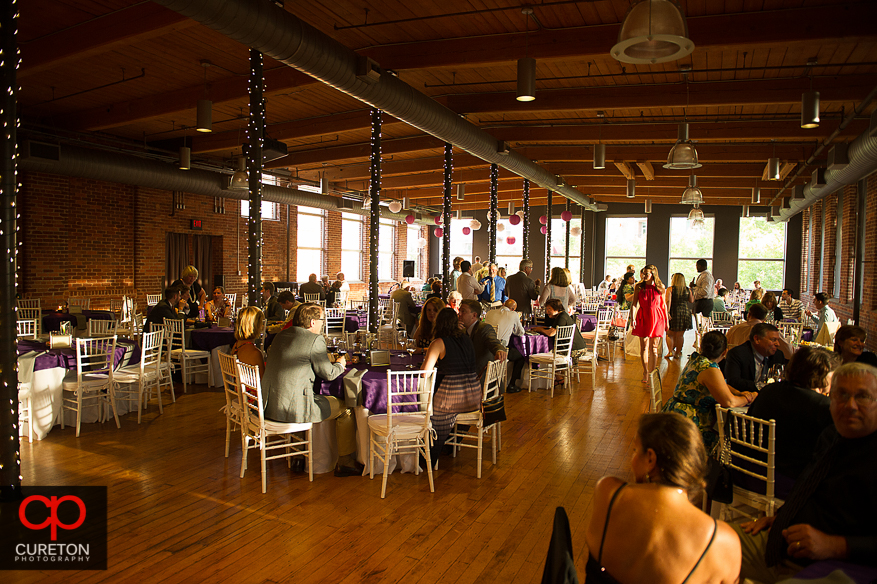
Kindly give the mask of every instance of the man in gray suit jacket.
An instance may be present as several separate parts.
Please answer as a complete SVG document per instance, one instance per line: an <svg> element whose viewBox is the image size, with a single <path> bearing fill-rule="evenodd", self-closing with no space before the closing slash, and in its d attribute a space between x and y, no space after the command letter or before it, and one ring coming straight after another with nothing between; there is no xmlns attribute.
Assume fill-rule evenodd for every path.
<svg viewBox="0 0 877 584"><path fill-rule="evenodd" d="M462 301L459 313L459 322L471 339L475 350L476 372L481 376L489 361L496 359L501 361L505 360L508 354L508 349L498 340L493 326L481 321L481 304L476 300L467 299Z"/></svg>
<svg viewBox="0 0 877 584"><path fill-rule="evenodd" d="M339 458L335 472L336 476L352 476L361 474L361 469L357 469L353 456L355 452L355 427L352 412L337 397L319 395L314 391L316 376L331 381L344 373L346 362L343 356L332 362L328 355L325 340L321 334L323 326L324 312L318 304L303 304L297 312L291 327L278 333L270 347L266 369L262 379L266 418L274 421L292 423L320 422L329 419L335 419Z"/></svg>
<svg viewBox="0 0 877 584"><path fill-rule="evenodd" d="M522 314L527 316L531 314L531 300L538 300L538 292L536 288L536 284L530 277L533 267L532 261L528 259L523 259L519 265L519 272L508 277L505 290L508 297L516 301L518 309Z"/></svg>

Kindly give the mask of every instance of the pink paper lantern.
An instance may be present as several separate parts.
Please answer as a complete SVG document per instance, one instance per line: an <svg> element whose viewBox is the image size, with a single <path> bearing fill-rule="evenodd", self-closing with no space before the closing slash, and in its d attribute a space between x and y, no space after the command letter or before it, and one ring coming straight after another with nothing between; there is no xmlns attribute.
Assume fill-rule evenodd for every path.
<svg viewBox="0 0 877 584"><path fill-rule="evenodd" d="M544 226L544 225L540 228L540 232L544 235L548 234L547 233L547 226Z"/></svg>
<svg viewBox="0 0 877 584"><path fill-rule="evenodd" d="M439 238L443 237L443 229L439 227L437 227L436 229L435 227L434 233L435 237Z"/></svg>
<svg viewBox="0 0 877 584"><path fill-rule="evenodd" d="M469 235L471 232L471 228L467 226L462 228L462 233L465 235Z"/></svg>
<svg viewBox="0 0 877 584"><path fill-rule="evenodd" d="M543 225L546 225L547 223L547 217L543 215L539 218L539 222Z"/></svg>
<svg viewBox="0 0 877 584"><path fill-rule="evenodd" d="M442 219L440 215L434 218L434 221L436 225L441 225L442 221Z"/></svg>
<svg viewBox="0 0 877 584"><path fill-rule="evenodd" d="M516 240L515 237L511 236L506 239L507 244L512 245L514 244Z"/></svg>
<svg viewBox="0 0 877 584"><path fill-rule="evenodd" d="M414 215L410 214L408 215L407 215L405 219L406 223L410 225L414 223L415 219Z"/></svg>
<svg viewBox="0 0 877 584"><path fill-rule="evenodd" d="M561 217L563 221L568 222L572 219L572 215L571 211L566 210L561 213Z"/></svg>
<svg viewBox="0 0 877 584"><path fill-rule="evenodd" d="M510 216L509 221L511 225L517 225L521 222L521 218L517 215L514 215Z"/></svg>

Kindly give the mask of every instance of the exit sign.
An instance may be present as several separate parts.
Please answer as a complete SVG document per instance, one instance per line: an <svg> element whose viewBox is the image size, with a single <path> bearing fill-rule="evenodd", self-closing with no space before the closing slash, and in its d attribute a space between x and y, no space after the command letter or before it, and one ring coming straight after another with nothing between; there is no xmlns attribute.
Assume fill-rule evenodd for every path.
<svg viewBox="0 0 877 584"><path fill-rule="evenodd" d="M196 219L192 219L191 222L191 229L194 230L202 230L203 226L202 224L202 220Z"/></svg>

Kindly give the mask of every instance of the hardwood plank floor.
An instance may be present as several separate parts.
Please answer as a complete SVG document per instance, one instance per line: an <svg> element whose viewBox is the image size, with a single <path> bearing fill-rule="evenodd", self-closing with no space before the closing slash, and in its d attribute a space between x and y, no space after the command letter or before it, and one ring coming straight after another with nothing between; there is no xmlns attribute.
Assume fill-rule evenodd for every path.
<svg viewBox="0 0 877 584"><path fill-rule="evenodd" d="M494 467L486 453L481 480L475 478L475 451L467 449L454 458L442 457L435 478L436 493L430 493L426 475L395 473L389 477L387 499L380 500L380 479L316 475L312 483L303 475L290 472L283 461L268 462L268 493L262 495L258 453L251 451L245 479L240 479L240 442L233 437L229 459L224 458L225 428L223 392L198 385L166 406L161 416L153 404L137 426L135 413L123 416L121 431L112 424L85 424L77 440L74 429L55 427L44 442L22 443L22 472L24 485L106 485L108 489L109 570L100 572L7 572L15 583L169 582L212 581L282 583L360 582L422 584L539 581L543 569L556 506L564 506L570 518L576 564L582 580L588 551L583 537L597 480L608 473L629 479L629 458L638 416L648 408L648 390L640 383L641 369L638 360L618 353L612 362L600 361L595 389L587 376L569 393L549 397L547 391L513 393L505 398L509 420L503 424L503 448ZM671 396L680 372L680 361L661 361L664 400ZM689 333L687 354L694 336Z"/></svg>

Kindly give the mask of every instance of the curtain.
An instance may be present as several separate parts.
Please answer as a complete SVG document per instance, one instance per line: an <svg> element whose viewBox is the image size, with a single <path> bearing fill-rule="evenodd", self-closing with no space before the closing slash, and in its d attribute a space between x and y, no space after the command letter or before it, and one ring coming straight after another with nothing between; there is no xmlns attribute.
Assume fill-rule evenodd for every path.
<svg viewBox="0 0 877 584"><path fill-rule="evenodd" d="M208 235L193 235L194 261L194 266L198 269L200 282L208 298L211 298L213 283L213 269L212 236Z"/></svg>
<svg viewBox="0 0 877 584"><path fill-rule="evenodd" d="M166 233L166 255L165 288L180 277L182 271L188 264L188 234Z"/></svg>

